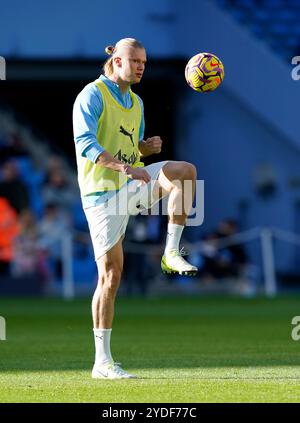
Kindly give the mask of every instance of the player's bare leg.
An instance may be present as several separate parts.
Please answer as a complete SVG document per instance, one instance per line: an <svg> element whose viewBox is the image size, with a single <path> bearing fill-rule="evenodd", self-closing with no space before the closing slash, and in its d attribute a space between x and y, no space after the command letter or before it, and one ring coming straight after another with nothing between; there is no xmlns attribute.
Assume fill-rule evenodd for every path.
<svg viewBox="0 0 300 423"><path fill-rule="evenodd" d="M110 349L110 341L114 312L115 299L120 284L123 265L123 253L122 240L119 240L107 253L97 260L98 274L98 284L93 297L92 304L92 312L94 328L95 346L96 351L95 358L95 362L92 373L92 378L105 378L109 379L132 378L133 376L126 372L116 363L113 360Z"/></svg>
<svg viewBox="0 0 300 423"><path fill-rule="evenodd" d="M163 166L158 177L157 183L154 189L154 195L161 198L169 194L168 205L168 212L169 218L167 240L164 254L161 263L163 273L176 273L193 276L196 275L198 269L184 260L179 250L179 246L180 240L185 223L192 206L195 192L195 183L197 175L195 166L187 162L169 162Z"/></svg>
<svg viewBox="0 0 300 423"><path fill-rule="evenodd" d="M98 284L93 297L92 306L92 311L94 328L111 328L113 322L115 298L120 284L123 265L123 251L122 242L120 239L108 252L97 260L98 274Z"/></svg>

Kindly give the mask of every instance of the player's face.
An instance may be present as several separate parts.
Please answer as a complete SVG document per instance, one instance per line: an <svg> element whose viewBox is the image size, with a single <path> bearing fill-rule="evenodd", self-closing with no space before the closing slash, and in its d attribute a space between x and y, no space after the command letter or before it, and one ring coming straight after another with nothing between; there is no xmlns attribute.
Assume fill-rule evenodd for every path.
<svg viewBox="0 0 300 423"><path fill-rule="evenodd" d="M123 81L132 84L140 82L144 72L147 59L146 58L146 53L144 49L138 48L127 48L123 53L121 59L121 66L119 69L119 75Z"/></svg>

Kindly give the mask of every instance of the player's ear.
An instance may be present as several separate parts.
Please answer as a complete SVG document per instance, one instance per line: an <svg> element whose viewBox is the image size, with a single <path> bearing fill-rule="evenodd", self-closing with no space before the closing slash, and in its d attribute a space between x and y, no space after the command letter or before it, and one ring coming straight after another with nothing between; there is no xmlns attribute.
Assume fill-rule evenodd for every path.
<svg viewBox="0 0 300 423"><path fill-rule="evenodd" d="M121 58L119 57L115 57L114 60L115 65L119 67L123 66L122 65L121 62Z"/></svg>

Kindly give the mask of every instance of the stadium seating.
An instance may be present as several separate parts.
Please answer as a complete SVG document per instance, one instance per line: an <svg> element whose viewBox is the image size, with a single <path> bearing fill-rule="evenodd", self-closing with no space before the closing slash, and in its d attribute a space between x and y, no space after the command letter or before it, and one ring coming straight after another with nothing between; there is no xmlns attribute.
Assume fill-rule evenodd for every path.
<svg viewBox="0 0 300 423"><path fill-rule="evenodd" d="M36 163L37 161L36 152L40 146L38 140L33 137L29 140L24 139L23 134L31 134L30 127L21 127L19 123L15 120L13 114L3 109L0 113L1 122L9 123L6 128L4 124L1 126L0 141L0 154L9 143L7 141L11 133L15 131L20 132L26 154L20 156L12 154L4 160L14 160L17 164L20 177L28 189L30 209L40 222L44 214L45 205L43 201L42 190L47 174L47 168L37 168ZM95 263L91 246L86 243L80 241L80 237L88 234L87 222L82 207L80 197L78 197L78 201L76 201L69 211L72 224L70 229L75 233L73 249L73 268L74 282L78 285L79 289L81 284L90 284L94 281L96 273ZM52 284L61 286L62 281L55 278ZM19 291L16 285L14 290ZM74 180L77 179L74 172ZM66 160L61 156L62 161ZM34 151L30 151L32 146ZM46 161L42 162L46 165ZM75 236L78 232L79 236Z"/></svg>
<svg viewBox="0 0 300 423"><path fill-rule="evenodd" d="M32 210L38 218L42 217L44 205L40 194L41 186L43 182L45 177L45 173L41 170L36 169L33 164L32 159L28 157L14 158L17 162L21 177L25 184L27 185L30 197L30 204Z"/></svg>
<svg viewBox="0 0 300 423"><path fill-rule="evenodd" d="M259 1L255 0L216 0L218 5L229 12L239 23L247 28L257 37L265 42L278 54L286 61L290 62L292 57L300 53L300 0L263 0Z"/></svg>

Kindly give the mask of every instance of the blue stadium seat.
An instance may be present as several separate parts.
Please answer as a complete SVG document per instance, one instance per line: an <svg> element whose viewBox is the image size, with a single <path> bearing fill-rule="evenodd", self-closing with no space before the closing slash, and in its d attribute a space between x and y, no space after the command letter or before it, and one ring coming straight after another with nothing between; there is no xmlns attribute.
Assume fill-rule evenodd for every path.
<svg viewBox="0 0 300 423"><path fill-rule="evenodd" d="M39 185L43 182L44 178L45 175L43 171L35 169L33 166L33 163L30 157L17 157L13 159L18 163L18 166L22 180L29 186L34 185Z"/></svg>
<svg viewBox="0 0 300 423"><path fill-rule="evenodd" d="M44 206L42 201L41 192L41 186L43 182L45 175L43 171L34 168L32 160L28 157L17 157L13 159L15 159L18 165L20 173L21 178L28 188L30 202L30 206L37 217L40 218L42 215Z"/></svg>
<svg viewBox="0 0 300 423"><path fill-rule="evenodd" d="M13 160L17 162L18 167L20 174L20 176L23 178L21 179L27 178L27 176L32 170L32 161L30 157L13 157Z"/></svg>

